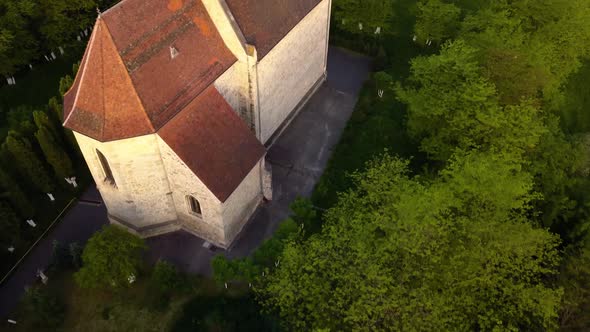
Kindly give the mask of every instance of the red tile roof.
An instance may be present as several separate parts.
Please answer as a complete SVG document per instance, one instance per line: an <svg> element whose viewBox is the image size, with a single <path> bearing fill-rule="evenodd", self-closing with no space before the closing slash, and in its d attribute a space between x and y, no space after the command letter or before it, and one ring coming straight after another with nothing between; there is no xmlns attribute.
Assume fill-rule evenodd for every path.
<svg viewBox="0 0 590 332"><path fill-rule="evenodd" d="M125 0L103 14L98 19L73 87L66 95L64 102L65 126L100 141L110 141L152 133L160 128L171 118L181 110L237 61L233 54L228 50L200 0ZM174 59L170 55L171 46L180 52Z"/></svg>
<svg viewBox="0 0 590 332"><path fill-rule="evenodd" d="M265 153L265 149L241 119L214 87L210 86L198 97L164 126L158 134L194 173L215 195L220 201L225 202Z"/></svg>
<svg viewBox="0 0 590 332"><path fill-rule="evenodd" d="M245 37L248 43L256 46L259 59L261 59L265 56L314 8L322 1L320 0L226 0L229 7Z"/></svg>
<svg viewBox="0 0 590 332"><path fill-rule="evenodd" d="M236 62L236 58L226 46L210 18L201 0L126 0L110 10L103 15L122 58L126 65L138 94L154 127L159 128ZM172 45L180 52L177 57L172 59L169 52Z"/></svg>
<svg viewBox="0 0 590 332"><path fill-rule="evenodd" d="M98 20L95 26L72 89L64 96L64 125L71 129L101 141L106 141L133 137L153 133L154 129L145 112L125 67L118 54L107 27L102 20Z"/></svg>

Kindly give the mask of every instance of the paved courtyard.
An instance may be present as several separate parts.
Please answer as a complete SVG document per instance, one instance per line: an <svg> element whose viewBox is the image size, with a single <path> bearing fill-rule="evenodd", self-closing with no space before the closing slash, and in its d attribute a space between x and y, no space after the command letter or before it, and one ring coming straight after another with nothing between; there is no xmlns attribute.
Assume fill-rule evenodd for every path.
<svg viewBox="0 0 590 332"><path fill-rule="evenodd" d="M216 254L223 253L229 257L243 257L249 254L264 240L271 236L281 221L285 220L290 214L289 205L298 196L309 196L326 166L333 147L338 141L356 103L357 95L368 75L370 63L369 59L331 47L328 64L328 81L324 83L271 147L267 155L267 160L273 167L273 200L261 206L229 251L212 252L202 247L203 240L181 231L153 238L147 240L149 247L148 260L155 261L161 258L174 263L180 268L187 272L207 275L211 274L210 259ZM96 188L92 187L51 232L29 255L10 278L0 286L0 317L4 318L14 307L24 292L24 287L35 282L37 269L46 267L50 261L53 241L85 243L89 237L107 223L106 212Z"/></svg>

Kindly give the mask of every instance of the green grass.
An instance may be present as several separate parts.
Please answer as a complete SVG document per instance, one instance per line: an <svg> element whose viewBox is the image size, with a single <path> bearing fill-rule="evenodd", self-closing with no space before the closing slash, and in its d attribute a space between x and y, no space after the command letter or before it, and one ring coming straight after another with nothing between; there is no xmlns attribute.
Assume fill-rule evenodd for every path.
<svg viewBox="0 0 590 332"><path fill-rule="evenodd" d="M15 75L17 85L5 85L0 88L0 110L5 112L20 105L28 105L37 107L46 105L48 100L54 96L59 95L59 82L61 78L68 74L72 74L72 65L80 60L83 52L82 43L78 46L68 49L65 55L58 57L55 61L47 63L44 59L41 63L34 65L33 70L25 69L19 75Z"/></svg>

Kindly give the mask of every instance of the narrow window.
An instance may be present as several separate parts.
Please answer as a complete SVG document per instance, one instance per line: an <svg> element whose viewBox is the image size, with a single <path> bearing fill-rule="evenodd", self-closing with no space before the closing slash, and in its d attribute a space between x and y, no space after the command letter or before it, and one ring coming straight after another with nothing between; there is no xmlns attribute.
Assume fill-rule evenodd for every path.
<svg viewBox="0 0 590 332"><path fill-rule="evenodd" d="M200 204L198 200L192 196L188 196L188 200L189 206L191 213L196 215L201 216L202 212L201 213L201 208Z"/></svg>
<svg viewBox="0 0 590 332"><path fill-rule="evenodd" d="M117 186L113 176L113 174L108 162L105 156L97 149L96 151L105 177L104 182L109 184L116 188Z"/></svg>

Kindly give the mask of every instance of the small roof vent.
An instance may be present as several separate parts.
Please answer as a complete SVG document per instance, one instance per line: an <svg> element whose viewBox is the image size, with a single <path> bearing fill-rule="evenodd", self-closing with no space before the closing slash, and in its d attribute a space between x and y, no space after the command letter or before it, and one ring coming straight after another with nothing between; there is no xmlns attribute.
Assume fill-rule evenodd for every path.
<svg viewBox="0 0 590 332"><path fill-rule="evenodd" d="M173 46L171 46L170 49L170 55L171 59L172 59L176 58L179 54L179 51Z"/></svg>

